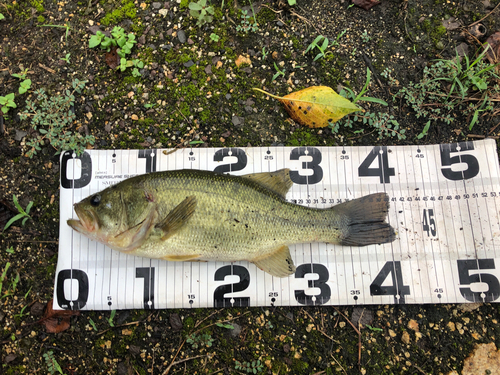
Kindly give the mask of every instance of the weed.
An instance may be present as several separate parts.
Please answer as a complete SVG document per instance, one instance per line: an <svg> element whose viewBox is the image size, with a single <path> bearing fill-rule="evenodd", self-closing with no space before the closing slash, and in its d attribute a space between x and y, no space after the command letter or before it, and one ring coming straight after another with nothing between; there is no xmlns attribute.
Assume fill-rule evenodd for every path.
<svg viewBox="0 0 500 375"><path fill-rule="evenodd" d="M11 76L19 79L24 80L27 78L28 68L25 69L19 73L17 73L11 74Z"/></svg>
<svg viewBox="0 0 500 375"><path fill-rule="evenodd" d="M241 19L241 24L236 27L237 32L242 32L247 33L250 31L254 32L258 31L258 25L256 21L256 17L252 3L250 3L252 11L253 17L253 23L250 22L252 16L249 15L247 10L243 10L241 15L242 21Z"/></svg>
<svg viewBox="0 0 500 375"><path fill-rule="evenodd" d="M94 136L89 135L83 136L80 134L66 130L66 128L71 126L76 118L73 110L75 98L73 94L76 92L80 94L86 83L74 78L72 83L73 91L66 90L64 95L54 95L49 98L43 89L35 90L36 99L34 101L26 100L27 112L21 113L19 117L23 120L30 117L33 129L38 131L40 135L33 139L25 143L32 148L27 151L27 156L32 157L39 151L46 140L56 149L58 154L63 150L73 150L79 155L84 151L86 143L94 144L95 140Z"/></svg>
<svg viewBox="0 0 500 375"><path fill-rule="evenodd" d="M237 359L235 362L235 369L238 370L244 371L248 373L252 373L254 374L261 373L263 370L263 366L260 360L250 362L244 361L246 362L239 362Z"/></svg>
<svg viewBox="0 0 500 375"><path fill-rule="evenodd" d="M16 289L20 279L20 275L17 271L14 279L10 285L7 289L4 294L2 294L3 284L7 277L7 273L9 268L11 264L10 262L7 262L2 273L0 277L0 300L8 297L14 295Z"/></svg>
<svg viewBox="0 0 500 375"><path fill-rule="evenodd" d="M330 125L333 133L338 133L340 126L352 128L355 122L360 122L364 125L368 125L374 128L374 131L378 131L379 138L393 136L397 136L398 139L405 139L405 129L400 129L400 125L393 115L386 113L365 112L364 115L349 115L345 118ZM344 87L340 93L341 95L355 103L358 101L365 101L372 102L387 106L386 102L378 98L363 96L368 90L369 84L370 84L371 74L369 69L367 69L367 77L363 88L357 96L351 89ZM365 132L363 128L354 132L357 134Z"/></svg>
<svg viewBox="0 0 500 375"><path fill-rule="evenodd" d="M234 329L234 326L230 324L226 324L222 323L218 322L220 323L216 323L217 326L222 328L229 329Z"/></svg>
<svg viewBox="0 0 500 375"><path fill-rule="evenodd" d="M19 213L10 219L6 224L3 230L4 231L8 229L12 224L18 220L23 219L22 222L22 226L24 226L27 220L32 218L29 214L29 213L34 202L30 201L27 206L25 211L18 202L17 196L13 194L13 202Z"/></svg>
<svg viewBox="0 0 500 375"><path fill-rule="evenodd" d="M113 321L116 314L116 310L112 310L109 319L108 317L108 322L111 327L114 327L115 326Z"/></svg>
<svg viewBox="0 0 500 375"><path fill-rule="evenodd" d="M199 335L195 333L191 334L192 335L187 336L186 342L191 345L193 349L197 349L200 345L201 346L211 347L214 341L210 334L203 334Z"/></svg>
<svg viewBox="0 0 500 375"><path fill-rule="evenodd" d="M93 328L95 332L96 330L97 332L97 327L94 321L89 317L89 322Z"/></svg>
<svg viewBox="0 0 500 375"><path fill-rule="evenodd" d="M453 60L438 60L433 64L424 68L422 80L417 83L411 82L407 86L400 89L395 96L403 99L414 111L417 118L421 117L428 120L423 131L416 137L420 139L426 135L432 122L443 122L449 124L459 117L467 116L471 119L469 123L469 131L478 122L480 113L490 111L494 108L492 98L500 94L500 85L489 86L488 84L499 77L495 74L494 69L497 65L492 65L485 62L483 58L487 50L477 55L477 58L472 63L466 55L461 62L458 53ZM384 71L381 75L389 80L390 84L396 85L396 81L390 76L390 72Z"/></svg>
<svg viewBox="0 0 500 375"><path fill-rule="evenodd" d="M54 25L46 24L44 25L37 25L40 27L49 27L64 28L66 30L65 35L65 39L67 43L67 38L69 34L70 29L71 29L69 24L61 25Z"/></svg>
<svg viewBox="0 0 500 375"><path fill-rule="evenodd" d="M380 332L383 331L381 328L373 327L367 324L365 326L371 330L376 332Z"/></svg>
<svg viewBox="0 0 500 375"><path fill-rule="evenodd" d="M272 80L273 81L278 77L281 75L281 76L285 77L285 73L286 71L284 68L283 71L279 69L277 65L276 64L275 62L274 65L274 66L277 72L273 75Z"/></svg>
<svg viewBox="0 0 500 375"><path fill-rule="evenodd" d="M0 96L0 106L1 110L4 115L9 111L9 108L16 108L17 106L14 101L15 94L14 93L10 93L4 96Z"/></svg>
<svg viewBox="0 0 500 375"><path fill-rule="evenodd" d="M71 53L67 53L64 58L60 58L60 60L67 62L68 64L70 63L70 59Z"/></svg>
<svg viewBox="0 0 500 375"><path fill-rule="evenodd" d="M20 84L20 86L18 90L19 92L19 94L23 94L27 92L31 87L31 85L32 81L29 79L24 79Z"/></svg>
<svg viewBox="0 0 500 375"><path fill-rule="evenodd" d="M320 50L320 51L316 56L313 61L315 61L321 58L324 58L328 52L327 51L328 45L329 47L329 42L328 38L321 35L320 35L315 38L315 39L307 48L304 54L306 54L310 51L313 51L315 48ZM322 44L320 46L319 43L323 40Z"/></svg>
<svg viewBox="0 0 500 375"><path fill-rule="evenodd" d="M288 0L288 2L289 6L293 6L296 5L296 0Z"/></svg>
<svg viewBox="0 0 500 375"><path fill-rule="evenodd" d="M216 33L211 33L210 38L212 41L217 42L218 42L220 38L219 35L215 34Z"/></svg>
<svg viewBox="0 0 500 375"><path fill-rule="evenodd" d="M6 251L7 253L11 254L11 255L15 253L13 246L12 246L6 249Z"/></svg>
<svg viewBox="0 0 500 375"><path fill-rule="evenodd" d="M431 120L429 120L424 127L421 133L418 134L416 138L419 139L420 139L427 135L431 124Z"/></svg>
<svg viewBox="0 0 500 375"><path fill-rule="evenodd" d="M57 361L54 356L53 351L47 351L49 352L43 354L43 356L45 360L50 374L53 375L57 373L65 375L64 374L61 367Z"/></svg>
<svg viewBox="0 0 500 375"><path fill-rule="evenodd" d="M262 60L265 60L268 54L265 49L265 45L262 49Z"/></svg>
<svg viewBox="0 0 500 375"><path fill-rule="evenodd" d="M197 19L197 26L201 27L202 26L207 23L211 23L213 20L213 16L215 12L213 6L207 6L207 0L200 0L197 2L190 2L189 4L190 14L192 17Z"/></svg>
<svg viewBox="0 0 500 375"><path fill-rule="evenodd" d="M362 34L361 33L361 38L364 43L368 43L371 39L372 37L368 35L366 28Z"/></svg>
<svg viewBox="0 0 500 375"><path fill-rule="evenodd" d="M5 18L5 17L1 12L0 14L0 20L6 19Z"/></svg>

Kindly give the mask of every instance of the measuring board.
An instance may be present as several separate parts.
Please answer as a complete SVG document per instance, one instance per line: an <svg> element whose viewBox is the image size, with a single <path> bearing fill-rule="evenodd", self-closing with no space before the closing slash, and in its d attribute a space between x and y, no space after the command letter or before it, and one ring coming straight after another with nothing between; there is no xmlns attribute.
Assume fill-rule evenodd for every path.
<svg viewBox="0 0 500 375"><path fill-rule="evenodd" d="M91 310L181 308L241 306L343 305L422 303L497 302L500 296L500 173L495 140L425 146L315 147L205 148L181 149L171 153L165 150L88 150L79 157L68 151L61 155L60 226L59 255L55 283L54 308ZM275 278L248 262L174 262L136 257L112 250L72 230L65 221L70 218L77 218L71 206L82 199L126 178L150 172L186 168L208 170L239 175L289 168L293 185L286 197L287 201L312 207L323 208L376 192L387 192L390 203L388 221L396 229L397 239L389 244L354 247L319 243L291 245L289 250L297 268L295 274L285 278Z"/></svg>

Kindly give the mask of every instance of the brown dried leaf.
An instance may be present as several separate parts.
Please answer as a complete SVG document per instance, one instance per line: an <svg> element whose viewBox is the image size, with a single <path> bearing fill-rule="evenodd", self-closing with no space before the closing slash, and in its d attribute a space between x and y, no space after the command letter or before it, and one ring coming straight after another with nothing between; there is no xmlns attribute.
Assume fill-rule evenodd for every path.
<svg viewBox="0 0 500 375"><path fill-rule="evenodd" d="M353 4L364 9L364 10L368 10L372 8L374 6L380 4L380 1L374 0L352 0Z"/></svg>
<svg viewBox="0 0 500 375"><path fill-rule="evenodd" d="M500 31L498 31L493 34L486 40L486 44L489 45L488 51L486 55L488 59L491 64L496 64L500 62Z"/></svg>
<svg viewBox="0 0 500 375"><path fill-rule="evenodd" d="M105 60L107 64L111 69L115 69L119 66L120 62L119 55L118 57L117 51L117 47L113 47L110 51L105 54Z"/></svg>
<svg viewBox="0 0 500 375"><path fill-rule="evenodd" d="M50 300L47 304L44 316L39 323L44 325L48 333L58 333L64 331L70 327L70 318L73 316L79 316L81 312L70 310L53 310L53 300Z"/></svg>

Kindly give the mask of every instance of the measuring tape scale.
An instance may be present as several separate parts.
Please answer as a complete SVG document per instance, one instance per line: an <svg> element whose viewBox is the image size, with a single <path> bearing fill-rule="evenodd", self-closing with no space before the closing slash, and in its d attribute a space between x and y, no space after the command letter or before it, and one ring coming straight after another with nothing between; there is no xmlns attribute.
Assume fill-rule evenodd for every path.
<svg viewBox="0 0 500 375"><path fill-rule="evenodd" d="M265 148L183 149L172 152L161 150L88 150L79 157L67 151L61 155L61 202L59 256L55 284L54 309L104 309L214 307L236 306L347 305L412 303L496 302L500 295L500 274L495 265L499 262L500 228L499 219L500 175L495 141L487 140L434 146L316 147L271 147ZM294 184L285 198L292 203L322 208L375 192L386 191L390 201L389 223L397 230L397 240L389 244L361 247L345 247L319 243L289 246L297 268L295 275L285 279L274 278L246 262L170 262L129 256L109 249L71 230L65 221L73 215L72 205L85 197L132 176L155 171L189 168L243 174L277 170L285 167L291 169L290 176Z"/></svg>

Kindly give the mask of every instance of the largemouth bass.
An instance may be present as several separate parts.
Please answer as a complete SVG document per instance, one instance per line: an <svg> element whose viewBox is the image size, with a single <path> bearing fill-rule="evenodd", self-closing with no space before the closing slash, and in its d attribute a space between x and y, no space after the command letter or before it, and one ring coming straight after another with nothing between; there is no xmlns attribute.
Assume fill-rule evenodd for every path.
<svg viewBox="0 0 500 375"><path fill-rule="evenodd" d="M199 170L181 170L158 172L132 177L84 199L74 207L79 220L70 219L66 222L75 230L92 239L124 253L143 257L164 259L170 261L250 261L266 272L277 277L285 277L295 272L295 267L287 245L300 243L321 242L353 246L361 246L391 242L396 237L393 228L385 221L389 205L386 193L376 193L325 209L310 208L286 202L285 196L292 184L288 168L274 172L235 176Z"/></svg>

